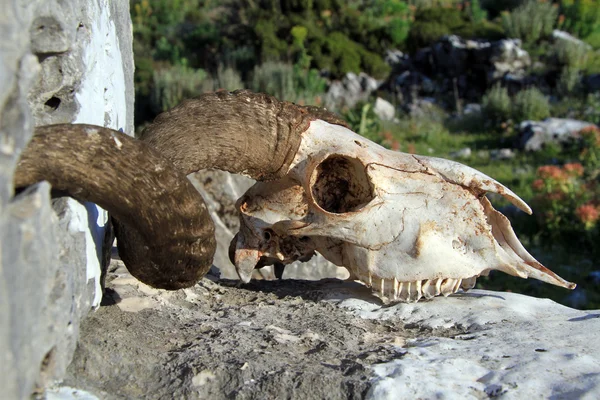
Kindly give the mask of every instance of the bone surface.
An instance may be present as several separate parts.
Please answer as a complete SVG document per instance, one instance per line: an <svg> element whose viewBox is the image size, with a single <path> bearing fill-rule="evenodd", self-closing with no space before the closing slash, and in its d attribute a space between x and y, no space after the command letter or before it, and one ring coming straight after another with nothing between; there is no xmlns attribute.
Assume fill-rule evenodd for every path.
<svg viewBox="0 0 600 400"><path fill-rule="evenodd" d="M277 262L286 263L309 257L316 251L335 264L347 268L351 276L373 289L374 293L386 301L412 302L440 295L446 296L474 287L477 277L496 269L521 278L530 277L570 289L576 287L543 266L528 253L517 238L507 218L492 207L485 194L490 191L501 195L525 212L532 213L527 204L506 187L479 171L453 161L390 151L341 126L316 119L303 135L298 151L286 175L277 181L256 184L237 202L241 220L240 232L235 240L233 256L240 279L247 281L253 268Z"/></svg>

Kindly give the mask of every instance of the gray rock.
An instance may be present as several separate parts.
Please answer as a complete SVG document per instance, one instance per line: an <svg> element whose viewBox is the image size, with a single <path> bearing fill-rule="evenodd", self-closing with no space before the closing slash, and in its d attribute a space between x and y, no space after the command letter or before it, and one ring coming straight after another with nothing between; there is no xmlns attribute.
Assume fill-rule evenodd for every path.
<svg viewBox="0 0 600 400"><path fill-rule="evenodd" d="M524 150L531 151L539 151L545 144L550 143L564 144L579 138L579 133L582 129L597 126L589 122L570 119L553 118L549 118L542 121L523 121L519 126L519 134L517 142L517 147Z"/></svg>
<svg viewBox="0 0 600 400"><path fill-rule="evenodd" d="M473 103L468 103L470 104L466 104L463 110L463 114L466 115L478 115L482 114L482 108L481 104Z"/></svg>
<svg viewBox="0 0 600 400"><path fill-rule="evenodd" d="M394 105L387 101L379 97L378 97L375 102L374 106L373 111L382 121L389 121L394 120L395 116L395 109Z"/></svg>
<svg viewBox="0 0 600 400"><path fill-rule="evenodd" d="M467 147L466 147L454 152L450 152L450 157L454 158L463 159L471 158L472 152L471 148Z"/></svg>
<svg viewBox="0 0 600 400"><path fill-rule="evenodd" d="M356 283L331 280L321 282L261 281L238 287L231 282L213 282L206 279L195 287L176 292L152 291L115 272L109 279L117 305L103 307L84 322L82 338L64 384L83 389L101 398L125 399L130 398L250 399L269 398L311 399L386 398L468 398L485 399L494 394L507 399L569 397L597 398L600 394L600 343L593 337L600 327L599 311L577 311L546 300L516 294L477 290L419 303L384 306L363 286ZM135 305L151 305L136 312Z"/></svg>
<svg viewBox="0 0 600 400"><path fill-rule="evenodd" d="M409 57L400 50L395 49L393 50L386 50L386 54L384 59L386 63L392 67L396 67L404 65L409 61Z"/></svg>
<svg viewBox="0 0 600 400"><path fill-rule="evenodd" d="M565 31L557 30L553 30L551 36L554 41L564 41L568 42L571 46L581 46L589 50L593 47L582 40L572 35Z"/></svg>
<svg viewBox="0 0 600 400"><path fill-rule="evenodd" d="M493 43L491 46L492 53L490 59L493 68L487 73L491 81L498 79L507 74L510 74L514 76L524 76L527 68L531 65L531 59L527 51L521 48L521 41L518 39L505 39Z"/></svg>
<svg viewBox="0 0 600 400"><path fill-rule="evenodd" d="M339 109L343 107L353 108L357 103L367 101L372 92L376 91L380 84L377 80L362 72L358 75L349 71L341 81L335 81L331 84L325 97L325 103L328 108L335 109Z"/></svg>
<svg viewBox="0 0 600 400"><path fill-rule="evenodd" d="M102 252L105 233L106 214L91 204L81 204L71 199L53 199L47 182L35 185L15 195L12 176L19 154L31 136L34 125L58 122L84 122L120 128L129 133L133 133L133 55L131 49L131 26L128 2L91 2L80 0L67 3L53 0L9 0L0 16L3 45L0 51L0 131L0 245L0 352L6 372L0 375L3 398L18 399L30 398L32 393L61 378L72 356L79 333L79 321L94 307L98 307L101 296L101 265L106 255Z"/></svg>
<svg viewBox="0 0 600 400"><path fill-rule="evenodd" d="M502 148L504 149L495 149L490 151L490 158L493 160L506 160L514 158L516 154L515 153L512 149L506 148Z"/></svg>
<svg viewBox="0 0 600 400"><path fill-rule="evenodd" d="M396 66L386 85L404 104L413 103L421 96L433 96L453 99L457 97L463 101L478 101L488 88L499 80L509 79L520 87L529 82L527 72L532 63L528 52L521 48L521 42L516 39L506 39L497 41L467 40L455 35L447 35L429 47L420 50L411 58ZM452 101L447 105L456 108Z"/></svg>

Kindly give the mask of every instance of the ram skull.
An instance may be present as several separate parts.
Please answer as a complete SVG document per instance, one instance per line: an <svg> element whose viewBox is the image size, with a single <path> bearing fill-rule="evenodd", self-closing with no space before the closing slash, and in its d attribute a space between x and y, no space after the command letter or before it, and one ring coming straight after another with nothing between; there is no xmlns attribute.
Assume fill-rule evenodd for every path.
<svg viewBox="0 0 600 400"><path fill-rule="evenodd" d="M299 149L285 176L277 181L256 183L237 203L241 221L240 231L233 240L230 253L241 280L248 283L253 269L267 265L308 259L317 251L334 264L346 267L353 279L360 280L384 300L401 301L415 301L440 295L447 295L474 287L476 278L496 269L521 278L531 277L572 290L576 285L566 281L545 267L527 252L517 238L507 218L492 207L485 192L498 193L522 210L531 214L529 206L510 190L477 170L449 160L390 151L354 133L345 127L316 119L303 134Z"/></svg>

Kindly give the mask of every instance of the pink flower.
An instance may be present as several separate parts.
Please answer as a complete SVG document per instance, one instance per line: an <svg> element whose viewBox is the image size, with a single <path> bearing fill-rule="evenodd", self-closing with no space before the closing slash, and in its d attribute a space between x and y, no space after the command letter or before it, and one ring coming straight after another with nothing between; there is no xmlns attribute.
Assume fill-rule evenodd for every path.
<svg viewBox="0 0 600 400"><path fill-rule="evenodd" d="M579 163L568 163L563 166L563 170L567 173L567 175L574 177L580 177L583 175L584 171L584 167Z"/></svg>
<svg viewBox="0 0 600 400"><path fill-rule="evenodd" d="M560 167L553 165L545 165L547 166L542 166L538 168L537 173L542 179L547 179L562 180L565 178L565 174L563 172Z"/></svg>
<svg viewBox="0 0 600 400"><path fill-rule="evenodd" d="M537 179L532 182L532 189L535 191L541 191L544 187L544 181L541 179Z"/></svg>
<svg viewBox="0 0 600 400"><path fill-rule="evenodd" d="M594 226L596 222L600 219L600 211L597 207L590 203L586 203L576 209L575 214L579 219L588 229Z"/></svg>

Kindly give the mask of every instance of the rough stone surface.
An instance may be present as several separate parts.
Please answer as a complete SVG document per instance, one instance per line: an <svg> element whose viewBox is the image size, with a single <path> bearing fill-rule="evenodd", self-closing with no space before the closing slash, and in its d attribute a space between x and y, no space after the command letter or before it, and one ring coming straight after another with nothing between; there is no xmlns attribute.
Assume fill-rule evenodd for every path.
<svg viewBox="0 0 600 400"><path fill-rule="evenodd" d="M259 281L240 287L234 282L203 280L193 288L172 292L155 290L133 280L116 260L111 267L108 284L114 304L103 307L83 322L83 334L65 384L107 399L158 398L262 399L267 398L309 399L318 398L339 399L358 398L381 399L417 398L484 399L500 395L508 399L533 398L597 398L600 394L600 342L593 339L600 325L599 313L573 310L550 301L516 294L475 290L426 302L384 306L361 284L332 280L317 282L285 281Z"/></svg>
<svg viewBox="0 0 600 400"><path fill-rule="evenodd" d="M542 121L523 121L519 127L519 133L517 141L517 147L524 150L531 151L537 151L542 149L544 145L550 143L563 144L577 139L581 130L590 127L596 127L593 123L571 119L553 118L548 118Z"/></svg>
<svg viewBox="0 0 600 400"><path fill-rule="evenodd" d="M0 244L0 359L6 367L0 375L1 397L13 399L29 398L31 393L62 377L72 356L79 333L79 320L100 302L100 268L106 215L94 205L82 205L70 199L52 198L51 187L43 182L15 195L12 178L19 154L31 136L34 125L62 122L84 122L110 126L131 133L133 129L133 57L131 49L131 27L128 2L39 0L10 0L4 2L0 22L3 43L0 54ZM102 82L101 91L93 82ZM89 103L91 98L99 99L94 103Z"/></svg>

